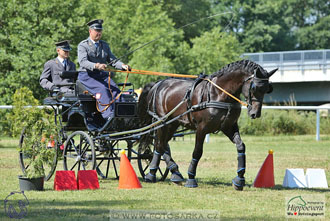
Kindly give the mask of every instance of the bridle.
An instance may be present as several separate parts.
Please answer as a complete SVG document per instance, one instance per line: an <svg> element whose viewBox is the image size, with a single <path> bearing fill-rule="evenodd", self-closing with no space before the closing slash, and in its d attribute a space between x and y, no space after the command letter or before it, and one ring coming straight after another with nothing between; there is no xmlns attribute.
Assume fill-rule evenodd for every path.
<svg viewBox="0 0 330 221"><path fill-rule="evenodd" d="M248 81L250 81L249 91L248 92L248 96L246 100L247 104L248 104L248 108L251 107L253 101L262 103L263 99L264 98L258 98L252 97L252 92L256 92L257 88L266 84L269 84L269 79L267 78L260 78L256 77L256 73L255 73L249 77L246 79L245 79L244 83Z"/></svg>

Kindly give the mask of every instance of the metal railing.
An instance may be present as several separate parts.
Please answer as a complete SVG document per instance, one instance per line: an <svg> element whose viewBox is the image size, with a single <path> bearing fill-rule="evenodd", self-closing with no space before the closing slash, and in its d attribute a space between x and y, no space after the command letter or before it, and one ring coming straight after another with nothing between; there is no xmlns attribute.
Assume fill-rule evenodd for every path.
<svg viewBox="0 0 330 221"><path fill-rule="evenodd" d="M320 110L326 110L330 111L330 107L318 106L263 106L262 109L266 109L283 110L305 110L316 111L316 141L319 141L320 139ZM11 105L0 105L0 109L11 109L14 107ZM49 106L36 106L39 108L44 108ZM244 106L242 106L243 109L248 109ZM32 106L26 106L27 108Z"/></svg>
<svg viewBox="0 0 330 221"><path fill-rule="evenodd" d="M304 70L315 70L313 69L322 70L325 74L327 69L330 69L330 49L323 50L311 50L291 51L275 52L253 53L245 53L240 57L246 58L253 61L257 63L263 67L268 70L268 69L279 68L280 71L293 70L299 70L304 72Z"/></svg>

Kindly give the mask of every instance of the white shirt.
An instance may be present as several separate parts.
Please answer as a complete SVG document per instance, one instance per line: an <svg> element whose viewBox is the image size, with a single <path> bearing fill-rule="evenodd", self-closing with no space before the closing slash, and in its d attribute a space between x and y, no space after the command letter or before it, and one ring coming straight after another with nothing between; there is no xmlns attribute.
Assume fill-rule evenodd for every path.
<svg viewBox="0 0 330 221"><path fill-rule="evenodd" d="M98 43L100 42L98 41L96 42L90 38L90 40L91 40L93 44Z"/></svg>
<svg viewBox="0 0 330 221"><path fill-rule="evenodd" d="M58 56L57 58L61 63L63 66L64 68L64 62L63 64L64 60L64 59Z"/></svg>

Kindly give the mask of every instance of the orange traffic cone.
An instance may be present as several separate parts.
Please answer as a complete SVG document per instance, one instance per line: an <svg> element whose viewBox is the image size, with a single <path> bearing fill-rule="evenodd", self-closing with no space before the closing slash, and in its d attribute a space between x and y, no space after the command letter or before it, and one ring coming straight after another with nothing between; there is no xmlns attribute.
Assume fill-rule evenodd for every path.
<svg viewBox="0 0 330 221"><path fill-rule="evenodd" d="M122 150L121 153L120 165L120 169L119 184L118 189L129 189L142 188L142 187L133 168L128 159L125 153L125 150Z"/></svg>
<svg viewBox="0 0 330 221"><path fill-rule="evenodd" d="M273 150L269 150L269 153L263 164L260 169L253 184L253 187L262 188L266 188L273 187L275 186L274 177L273 157Z"/></svg>

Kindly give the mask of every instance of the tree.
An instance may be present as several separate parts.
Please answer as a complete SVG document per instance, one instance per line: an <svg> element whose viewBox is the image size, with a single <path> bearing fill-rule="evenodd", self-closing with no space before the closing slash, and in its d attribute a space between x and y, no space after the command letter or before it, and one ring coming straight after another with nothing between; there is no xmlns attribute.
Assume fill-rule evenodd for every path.
<svg viewBox="0 0 330 221"><path fill-rule="evenodd" d="M67 39L72 40L71 44L73 48L71 55L73 61L76 57L76 46L82 38L82 30L85 29L85 23L88 18L89 13L92 14L93 6L87 2L83 5L89 7L81 7L79 0L70 0L62 2L59 7L58 1L52 0L30 0L12 1L1 1L0 5L1 9L1 28L0 41L1 51L0 66L1 70L0 77L0 103L10 104L12 100L12 96L16 90L24 85L29 85L29 87L37 99L45 98L46 92L39 86L39 78L43 68L43 64L48 60L57 56L54 43L61 40ZM81 20L81 15L86 16Z"/></svg>
<svg viewBox="0 0 330 221"><path fill-rule="evenodd" d="M326 16L326 17L321 18L318 22L313 25L301 28L297 30L296 31L297 41L298 39L297 49L311 50L320 49L329 49L330 47L330 16Z"/></svg>
<svg viewBox="0 0 330 221"><path fill-rule="evenodd" d="M152 0L141 1L135 0L126 0L118 1L111 3L116 5L116 8L107 7L103 7L102 13L104 17L107 14L112 14L112 19L104 25L105 29L103 39L109 42L113 52L125 62L128 62L133 68L138 69L169 72L175 72L176 70L172 60L181 55L177 51L178 46L182 40L182 30L175 31L173 22L161 8L162 5L156 3ZM140 87L151 81L159 79L157 76L152 76L136 75L130 74L129 81L134 83L135 86ZM122 74L116 74L116 81L123 81L125 76ZM135 53L129 53L133 51Z"/></svg>
<svg viewBox="0 0 330 221"><path fill-rule="evenodd" d="M191 73L198 74L203 72L207 74L210 74L218 70L223 66L236 60L240 59L239 57L243 52L242 48L240 44L236 38L232 35L225 32L222 32L220 27L216 27L209 32L205 32L201 37L198 37L192 40L193 46L191 50L189 55L191 61L189 66Z"/></svg>
<svg viewBox="0 0 330 221"><path fill-rule="evenodd" d="M190 23L201 19L200 21L192 25L183 28L184 32L184 39L186 42L191 44L190 40L201 35L204 31L210 30L211 26L210 20L206 20L202 19L206 17L210 15L211 11L210 0L160 0L156 2L160 2L162 4L162 8L166 11L168 16L172 19L175 24L174 28L179 28L184 26Z"/></svg>
<svg viewBox="0 0 330 221"><path fill-rule="evenodd" d="M245 48L245 52L281 51L288 50L325 48L329 48L329 44L321 42L330 42L327 33L327 26L321 26L325 23L318 25L320 22L324 22L324 17L328 16L330 5L327 0L285 0L273 1L251 0L244 1L240 0L212 0L211 5L212 13L227 12L233 12L234 18L230 23L230 29L235 32L239 40ZM218 22L223 26L231 21L231 16L224 15L218 18ZM316 37L320 40L321 44L309 41L303 36L308 33L309 37Z"/></svg>
<svg viewBox="0 0 330 221"><path fill-rule="evenodd" d="M77 64L77 44L88 37L87 21L97 18L104 19L103 39L109 43L114 54L126 63L131 64L133 68L176 73L197 73L204 70L208 72L238 58L239 53L250 52L296 50L329 48L329 17L330 5L327 0L283 0L273 1L251 0L148 0L141 1L137 0L72 0L62 1L60 5L56 0L9 0L0 2L0 104L11 104L13 95L17 88L28 85L36 98L40 100L48 94L39 86L39 77L46 61L56 57L55 42L66 39L71 40L71 45L73 49L70 54L71 59ZM158 77L150 76L131 75L129 80L137 86L141 86L148 82L159 79ZM210 15L224 13L219 16L203 20L195 24L181 29L182 26ZM117 73L115 81L123 81L125 76ZM218 38L221 33L223 38Z"/></svg>
<svg viewBox="0 0 330 221"><path fill-rule="evenodd" d="M295 45L295 49L303 50L324 49L330 48L330 40L329 27L330 15L329 17L330 6L329 1L325 0L292 0L288 1L284 1L285 9L286 7L285 15L288 19L288 23L291 28L293 35L296 40Z"/></svg>

